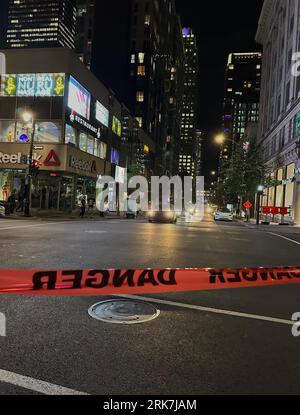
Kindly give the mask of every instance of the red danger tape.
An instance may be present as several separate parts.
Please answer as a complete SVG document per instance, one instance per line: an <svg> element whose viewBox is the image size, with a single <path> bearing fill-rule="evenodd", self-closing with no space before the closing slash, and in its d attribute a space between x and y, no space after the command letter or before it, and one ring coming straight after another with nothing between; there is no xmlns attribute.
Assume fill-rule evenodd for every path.
<svg viewBox="0 0 300 415"><path fill-rule="evenodd" d="M122 270L0 270L0 294L21 294L59 296L89 296L135 294L149 294L173 292L197 291L264 286L270 286L300 282L300 267L268 269L267 268L232 270L208 269L169 269L153 270L149 269L141 270L128 269Z"/></svg>

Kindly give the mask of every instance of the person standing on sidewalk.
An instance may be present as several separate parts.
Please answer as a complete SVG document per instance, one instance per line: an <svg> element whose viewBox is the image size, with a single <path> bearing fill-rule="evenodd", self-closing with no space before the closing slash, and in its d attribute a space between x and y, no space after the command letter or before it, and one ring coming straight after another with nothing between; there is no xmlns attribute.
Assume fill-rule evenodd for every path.
<svg viewBox="0 0 300 415"><path fill-rule="evenodd" d="M17 204L16 212L23 212L24 210L24 199L25 195L23 189L20 189L17 195L18 205Z"/></svg>
<svg viewBox="0 0 300 415"><path fill-rule="evenodd" d="M84 195L81 200L81 205L80 218L82 218L83 219L85 215L86 209L86 200Z"/></svg>
<svg viewBox="0 0 300 415"><path fill-rule="evenodd" d="M95 201L94 199L90 198L88 201L88 210L87 212L89 217L92 217L93 216Z"/></svg>
<svg viewBox="0 0 300 415"><path fill-rule="evenodd" d="M15 210L16 206L16 202L17 198L16 194L16 190L14 190L12 194L9 196L8 201L8 202L10 206L10 213L13 214Z"/></svg>

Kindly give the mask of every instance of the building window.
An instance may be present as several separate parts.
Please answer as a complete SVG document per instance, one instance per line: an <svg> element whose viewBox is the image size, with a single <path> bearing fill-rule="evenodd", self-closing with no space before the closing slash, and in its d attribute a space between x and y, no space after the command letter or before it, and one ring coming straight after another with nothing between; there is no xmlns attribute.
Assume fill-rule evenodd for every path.
<svg viewBox="0 0 300 415"><path fill-rule="evenodd" d="M35 132L35 136L34 140L38 142L51 143L60 143L61 131L61 127L58 123L50 122L38 122L36 125Z"/></svg>
<svg viewBox="0 0 300 415"><path fill-rule="evenodd" d="M145 62L145 53L141 52L139 53L138 54L138 61L141 65L142 64Z"/></svg>
<svg viewBox="0 0 300 415"><path fill-rule="evenodd" d="M144 65L140 65L139 67L138 65L137 71L137 75L140 76L145 76L145 67Z"/></svg>
<svg viewBox="0 0 300 415"><path fill-rule="evenodd" d="M76 134L75 129L71 126L67 124L66 123L65 130L65 143L68 144L72 144L76 145Z"/></svg>
<svg viewBox="0 0 300 415"><path fill-rule="evenodd" d="M144 92L142 91L137 91L136 96L136 101L139 102L144 102Z"/></svg>
<svg viewBox="0 0 300 415"><path fill-rule="evenodd" d="M14 142L15 140L15 121L11 120L7 121L8 120L1 120L0 123L0 142Z"/></svg>
<svg viewBox="0 0 300 415"><path fill-rule="evenodd" d="M87 151L88 153L93 155L94 153L94 143L95 139L91 136L88 136L87 141Z"/></svg>
<svg viewBox="0 0 300 415"><path fill-rule="evenodd" d="M138 123L140 128L142 128L143 124L143 118L141 117L136 117L136 119Z"/></svg>
<svg viewBox="0 0 300 415"><path fill-rule="evenodd" d="M150 26L151 18L149 14L148 14L146 15L145 16L145 24L146 26Z"/></svg>
<svg viewBox="0 0 300 415"><path fill-rule="evenodd" d="M84 133L80 133L79 140L79 147L81 151L87 152L87 135Z"/></svg>

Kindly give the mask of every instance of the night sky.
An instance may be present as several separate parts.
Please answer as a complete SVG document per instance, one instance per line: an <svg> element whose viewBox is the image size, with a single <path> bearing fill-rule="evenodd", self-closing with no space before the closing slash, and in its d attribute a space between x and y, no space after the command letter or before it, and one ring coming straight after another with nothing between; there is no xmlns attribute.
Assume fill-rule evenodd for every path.
<svg viewBox="0 0 300 415"><path fill-rule="evenodd" d="M205 140L204 145L204 171L205 177L213 169L217 167L217 148L212 142L214 134L221 128L222 104L224 93L225 70L228 54L232 52L245 52L261 50L260 46L255 43L255 36L260 14L263 4L263 0L240 1L234 0L221 1L187 0L176 0L177 10L183 26L191 26L196 34L198 43L200 71L199 75L200 99L199 123L198 127L203 131Z"/></svg>

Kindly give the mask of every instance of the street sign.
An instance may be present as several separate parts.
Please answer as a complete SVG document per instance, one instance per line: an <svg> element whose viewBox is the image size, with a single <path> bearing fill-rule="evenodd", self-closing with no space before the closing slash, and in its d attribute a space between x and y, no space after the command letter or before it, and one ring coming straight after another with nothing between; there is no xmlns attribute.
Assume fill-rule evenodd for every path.
<svg viewBox="0 0 300 415"><path fill-rule="evenodd" d="M247 209L251 209L253 205L248 199L247 203L246 201L243 206Z"/></svg>
<svg viewBox="0 0 300 415"><path fill-rule="evenodd" d="M300 134L300 112L298 112L298 114L296 116L295 128L296 134L298 137Z"/></svg>

